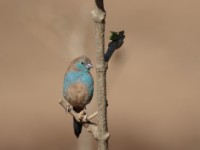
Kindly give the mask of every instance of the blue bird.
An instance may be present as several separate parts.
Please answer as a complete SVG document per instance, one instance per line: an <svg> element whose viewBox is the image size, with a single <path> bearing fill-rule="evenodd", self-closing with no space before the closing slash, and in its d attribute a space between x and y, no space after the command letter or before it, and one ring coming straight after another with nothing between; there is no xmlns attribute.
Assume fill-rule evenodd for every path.
<svg viewBox="0 0 200 150"><path fill-rule="evenodd" d="M93 88L94 83L92 75L90 73L90 69L93 67L91 63L90 59L85 56L81 56L73 60L70 64L65 75L64 79L63 94L64 98L73 106L73 110L78 113L82 111L88 103L90 103L91 100L93 95L94 87ZM78 138L81 132L82 128L82 124L76 121L74 117L73 119L73 122L74 132L77 138Z"/></svg>

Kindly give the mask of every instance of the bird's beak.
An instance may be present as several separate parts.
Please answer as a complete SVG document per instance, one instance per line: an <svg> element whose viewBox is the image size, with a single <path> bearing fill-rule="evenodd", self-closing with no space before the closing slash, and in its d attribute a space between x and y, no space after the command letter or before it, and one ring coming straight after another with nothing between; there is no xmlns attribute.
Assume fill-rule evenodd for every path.
<svg viewBox="0 0 200 150"><path fill-rule="evenodd" d="M93 68L93 65L91 64L86 64L86 68L90 68L88 69Z"/></svg>

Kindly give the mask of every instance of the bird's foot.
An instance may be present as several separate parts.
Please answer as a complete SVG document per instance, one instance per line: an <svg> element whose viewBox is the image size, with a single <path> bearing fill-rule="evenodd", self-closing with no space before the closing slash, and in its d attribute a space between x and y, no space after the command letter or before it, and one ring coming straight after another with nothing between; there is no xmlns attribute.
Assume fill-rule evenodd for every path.
<svg viewBox="0 0 200 150"><path fill-rule="evenodd" d="M70 105L67 105L67 109L66 107L67 112L69 112L74 108Z"/></svg>
<svg viewBox="0 0 200 150"><path fill-rule="evenodd" d="M86 120L87 116L86 111L84 108L78 115L79 120L82 122L85 120Z"/></svg>
<svg viewBox="0 0 200 150"><path fill-rule="evenodd" d="M85 114L82 119L83 122L88 122L88 116L89 115Z"/></svg>
<svg viewBox="0 0 200 150"><path fill-rule="evenodd" d="M84 122L88 122L89 120L88 121L88 116L86 111L86 107L85 106L83 110L84 114L82 121Z"/></svg>

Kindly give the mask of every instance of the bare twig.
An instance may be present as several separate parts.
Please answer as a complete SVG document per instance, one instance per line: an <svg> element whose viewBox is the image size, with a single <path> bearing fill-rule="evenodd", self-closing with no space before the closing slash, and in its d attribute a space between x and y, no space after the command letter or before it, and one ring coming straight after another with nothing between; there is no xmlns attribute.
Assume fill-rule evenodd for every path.
<svg viewBox="0 0 200 150"><path fill-rule="evenodd" d="M98 114L97 110L96 112L87 117L88 120L91 120L95 118Z"/></svg>

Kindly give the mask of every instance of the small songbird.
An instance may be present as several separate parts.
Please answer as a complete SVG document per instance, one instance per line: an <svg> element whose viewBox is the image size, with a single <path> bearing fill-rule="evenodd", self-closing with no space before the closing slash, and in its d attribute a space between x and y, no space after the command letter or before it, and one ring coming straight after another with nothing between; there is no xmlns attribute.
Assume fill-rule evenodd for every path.
<svg viewBox="0 0 200 150"><path fill-rule="evenodd" d="M81 56L73 60L70 64L65 75L64 80L63 95L66 100L73 106L73 110L78 113L82 111L89 102L90 104L90 102L92 98L94 89L93 86L94 83L92 75L90 73L90 69L93 67L91 63L90 59L85 56ZM76 121L74 117L73 120L73 122L74 132L77 138L80 134L82 129L82 124Z"/></svg>

